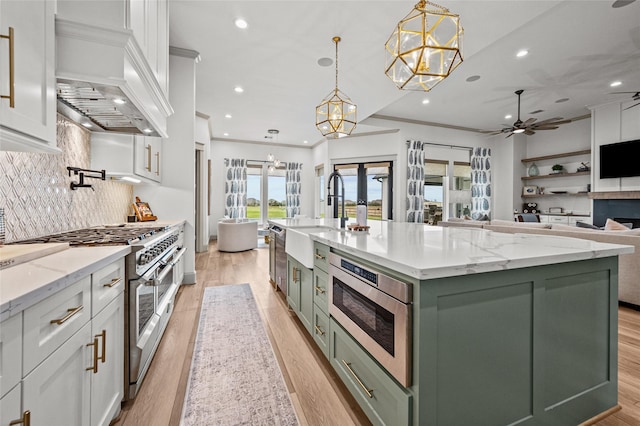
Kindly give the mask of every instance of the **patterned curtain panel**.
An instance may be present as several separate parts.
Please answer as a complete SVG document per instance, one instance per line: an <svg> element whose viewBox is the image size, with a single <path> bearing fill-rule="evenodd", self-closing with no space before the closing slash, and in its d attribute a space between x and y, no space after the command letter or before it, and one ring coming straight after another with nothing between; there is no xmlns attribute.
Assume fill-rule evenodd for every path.
<svg viewBox="0 0 640 426"><path fill-rule="evenodd" d="M489 220L491 215L491 150L487 148L475 148L472 153L471 160L471 185L472 207L471 217L476 220Z"/></svg>
<svg viewBox="0 0 640 426"><path fill-rule="evenodd" d="M286 169L286 216L292 218L301 213L301 209L300 197L301 193L301 185L302 163L287 162Z"/></svg>
<svg viewBox="0 0 640 426"><path fill-rule="evenodd" d="M419 141L409 141L408 152L407 181L407 207L406 218L407 222L424 223L424 144Z"/></svg>
<svg viewBox="0 0 640 426"><path fill-rule="evenodd" d="M242 159L231 159L225 158L224 161L226 170L225 177L225 216L232 218L246 218L247 194L247 175L246 160Z"/></svg>

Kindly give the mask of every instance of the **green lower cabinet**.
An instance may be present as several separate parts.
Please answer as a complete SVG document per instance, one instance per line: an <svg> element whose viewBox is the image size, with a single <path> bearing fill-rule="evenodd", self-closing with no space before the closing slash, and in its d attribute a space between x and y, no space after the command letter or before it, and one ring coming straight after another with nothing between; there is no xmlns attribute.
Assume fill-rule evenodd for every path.
<svg viewBox="0 0 640 426"><path fill-rule="evenodd" d="M313 297L315 305L323 312L328 315L328 274L320 269L314 269L313 274Z"/></svg>
<svg viewBox="0 0 640 426"><path fill-rule="evenodd" d="M322 351L325 357L329 358L329 317L316 306L315 307L313 316L314 316L313 338L316 343Z"/></svg>
<svg viewBox="0 0 640 426"><path fill-rule="evenodd" d="M295 312L309 333L312 333L313 313L313 272L291 257L288 257L287 261L288 267L287 284L288 282L287 293L287 300L290 306Z"/></svg>
<svg viewBox="0 0 640 426"><path fill-rule="evenodd" d="M335 320L330 319L330 363L374 425L408 425L411 421L410 415L411 411L412 397L406 390L395 382L353 339Z"/></svg>

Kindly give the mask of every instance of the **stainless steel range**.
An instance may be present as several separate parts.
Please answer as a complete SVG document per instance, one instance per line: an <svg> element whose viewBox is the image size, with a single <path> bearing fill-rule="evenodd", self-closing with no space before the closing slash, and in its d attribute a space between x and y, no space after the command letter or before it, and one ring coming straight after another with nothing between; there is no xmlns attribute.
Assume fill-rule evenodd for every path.
<svg viewBox="0 0 640 426"><path fill-rule="evenodd" d="M127 282L125 289L125 357L125 400L133 399L137 393L147 371L173 310L175 296L181 280L179 264L186 250L183 246L184 242L184 228L183 224L168 226L129 224L125 225L89 228L14 242L15 244L68 242L70 246L116 245L130 244L132 251L125 259L125 274Z"/></svg>

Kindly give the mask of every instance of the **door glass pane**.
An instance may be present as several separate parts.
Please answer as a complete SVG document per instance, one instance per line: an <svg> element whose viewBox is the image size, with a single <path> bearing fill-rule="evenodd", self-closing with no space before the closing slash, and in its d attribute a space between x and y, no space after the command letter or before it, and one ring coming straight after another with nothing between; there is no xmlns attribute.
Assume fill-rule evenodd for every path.
<svg viewBox="0 0 640 426"><path fill-rule="evenodd" d="M367 180L367 220L388 220L388 214L388 182L390 163L375 163L365 164Z"/></svg>
<svg viewBox="0 0 640 426"><path fill-rule="evenodd" d="M470 216L471 212L471 168L469 163L455 162L453 168L453 176L452 189L449 194L449 217L457 217Z"/></svg>
<svg viewBox="0 0 640 426"><path fill-rule="evenodd" d="M447 162L435 161L425 161L425 168L424 195L424 222L433 225L437 225L442 219L442 213L444 194L444 185L447 168Z"/></svg>
<svg viewBox="0 0 640 426"><path fill-rule="evenodd" d="M268 172L268 186L267 190L268 196L268 219L281 218L286 218L286 192L285 185L286 181L285 174L285 167L280 167L278 168L270 169Z"/></svg>
<svg viewBox="0 0 640 426"><path fill-rule="evenodd" d="M262 164L253 164L247 163L247 219L251 219L261 221L260 213L261 197L262 175Z"/></svg>
<svg viewBox="0 0 640 426"><path fill-rule="evenodd" d="M316 192L317 196L316 205L316 217L323 218L325 217L325 188L324 167L318 167L316 170Z"/></svg>
<svg viewBox="0 0 640 426"><path fill-rule="evenodd" d="M339 171L344 181L345 195L345 216L352 218L356 218L357 187L358 181L357 172L358 168L358 164L350 164L346 165L336 165L335 169ZM341 195L341 184L339 180L336 188L331 181L331 195ZM332 198L331 202L334 203L337 199L338 211L338 215L335 217L342 217L341 206L342 199Z"/></svg>

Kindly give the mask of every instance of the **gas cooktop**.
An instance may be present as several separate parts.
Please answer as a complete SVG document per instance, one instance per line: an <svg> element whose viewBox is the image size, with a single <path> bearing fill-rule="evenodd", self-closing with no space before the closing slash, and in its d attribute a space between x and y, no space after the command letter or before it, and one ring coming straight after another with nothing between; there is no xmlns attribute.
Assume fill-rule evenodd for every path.
<svg viewBox="0 0 640 426"><path fill-rule="evenodd" d="M66 242L71 246L119 245L131 245L141 240L148 238L157 233L165 230L166 227L128 227L103 227L89 228L71 231L38 237L26 240L12 242L11 244L57 243Z"/></svg>

